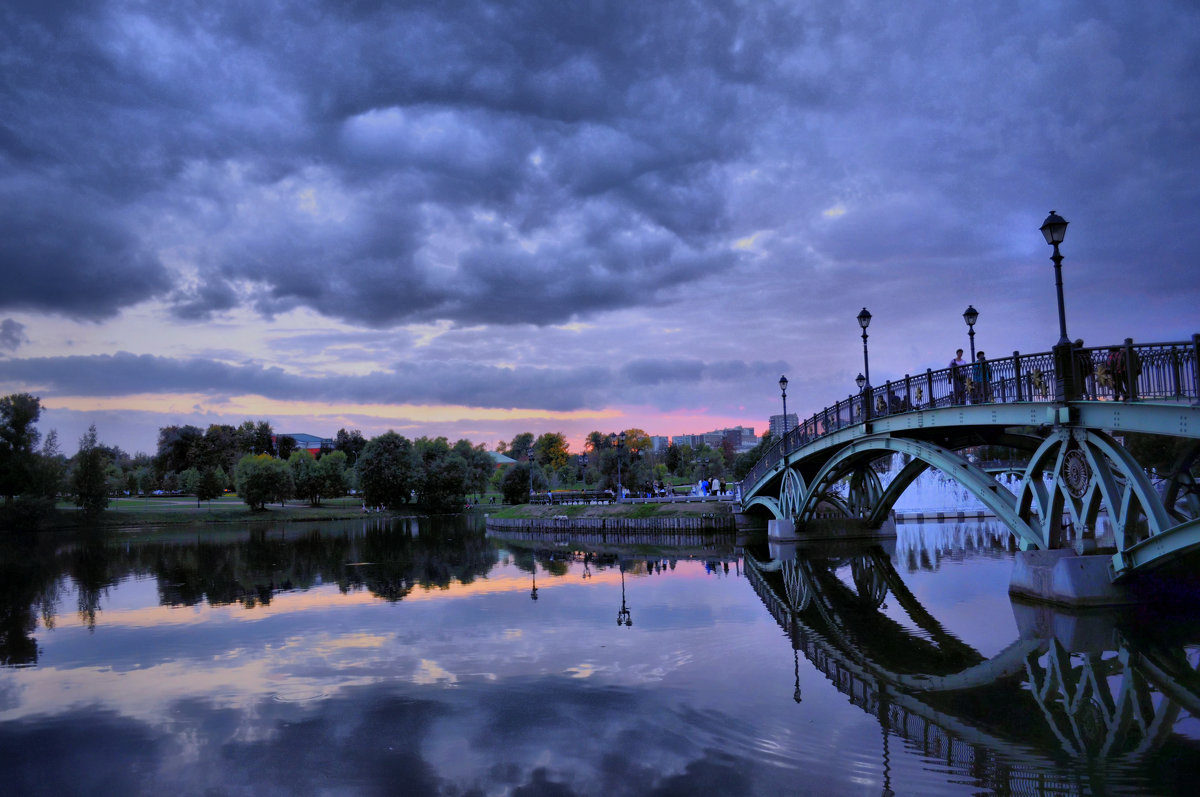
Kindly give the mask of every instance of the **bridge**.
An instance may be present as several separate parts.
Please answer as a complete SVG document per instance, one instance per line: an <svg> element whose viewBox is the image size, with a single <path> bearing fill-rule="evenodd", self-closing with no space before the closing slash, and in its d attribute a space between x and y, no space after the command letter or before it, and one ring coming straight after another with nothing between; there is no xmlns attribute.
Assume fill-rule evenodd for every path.
<svg viewBox="0 0 1200 797"><path fill-rule="evenodd" d="M1200 496L1192 470L1200 459L1200 334L1189 341L1135 345L1131 338L1116 346L1086 348L1062 345L1049 352L988 360L986 369L967 367L933 370L866 389L819 411L777 440L741 483L742 511L772 518L774 529L803 537L806 525L823 516L853 518L874 529L883 524L899 496L925 469L934 468L959 482L1010 529L1024 551L1096 552L1098 518L1105 516L1114 539L1102 549L1111 555L1108 576L1113 581L1171 564L1200 548ZM1159 486L1118 438L1125 433L1160 435L1191 441ZM1015 493L970 454L980 446L1004 446L1020 457L1006 469L1020 476ZM872 462L898 452L908 461L890 483L884 486Z"/></svg>

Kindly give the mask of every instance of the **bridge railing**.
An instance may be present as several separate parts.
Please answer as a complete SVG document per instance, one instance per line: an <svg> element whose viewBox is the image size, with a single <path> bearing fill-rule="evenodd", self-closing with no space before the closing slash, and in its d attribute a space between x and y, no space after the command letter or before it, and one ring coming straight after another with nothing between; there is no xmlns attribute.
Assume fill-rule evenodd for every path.
<svg viewBox="0 0 1200 797"><path fill-rule="evenodd" d="M972 404L1055 402L1056 370L1053 351L1023 355L1016 351L1010 356L954 368L944 368L885 382L859 395L851 395L807 418L770 447L742 481L742 496L748 495L753 485L788 453L841 429L862 423L868 408L871 419L909 412ZM1127 338L1122 345L1072 349L1074 400L1120 401L1165 400L1197 402L1200 398L1200 333L1187 342L1138 344Z"/></svg>

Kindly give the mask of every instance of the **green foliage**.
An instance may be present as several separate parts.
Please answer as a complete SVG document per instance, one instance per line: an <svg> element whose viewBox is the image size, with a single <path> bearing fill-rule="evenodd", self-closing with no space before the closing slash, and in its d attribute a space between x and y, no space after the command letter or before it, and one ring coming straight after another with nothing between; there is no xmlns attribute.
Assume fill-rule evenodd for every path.
<svg viewBox="0 0 1200 797"><path fill-rule="evenodd" d="M195 468L189 468L178 474L178 487L180 491L186 494L196 494L198 489L201 478L201 472Z"/></svg>
<svg viewBox="0 0 1200 797"><path fill-rule="evenodd" d="M524 432L515 436L508 446L507 451L510 457L517 460L525 460L528 450L534 444L534 435L528 432Z"/></svg>
<svg viewBox="0 0 1200 797"><path fill-rule="evenodd" d="M569 460L568 446L564 434L557 432L548 432L541 435L534 444L535 458L538 464L548 467L556 471L566 466Z"/></svg>
<svg viewBox="0 0 1200 797"><path fill-rule="evenodd" d="M236 490L245 503L253 509L264 509L267 503L277 500L282 502L290 495L292 487L288 464L268 454L247 454L238 463L235 473Z"/></svg>
<svg viewBox="0 0 1200 797"><path fill-rule="evenodd" d="M290 453L287 462L293 484L294 494L296 498L307 501L311 506L319 506L323 490L323 480L315 458L308 450L295 450ZM280 451L284 449L283 443L291 438L285 437L280 439Z"/></svg>
<svg viewBox="0 0 1200 797"><path fill-rule="evenodd" d="M290 458L291 454L297 450L297 441L290 436L285 435L278 438L276 442L278 456L282 459L286 460Z"/></svg>
<svg viewBox="0 0 1200 797"><path fill-rule="evenodd" d="M196 495L198 507L200 501L210 501L223 495L226 483L226 477L219 467L214 468L205 468L197 485Z"/></svg>
<svg viewBox="0 0 1200 797"><path fill-rule="evenodd" d="M320 480L320 494L322 498L333 498L343 496L350 490L350 475L346 468L347 456L344 451L333 451L323 455L317 462L317 469Z"/></svg>
<svg viewBox="0 0 1200 797"><path fill-rule="evenodd" d="M367 505L382 505L393 508L409 503L412 492L417 488L420 461L411 441L391 430L369 441L360 455L356 467L358 481Z"/></svg>
<svg viewBox="0 0 1200 797"><path fill-rule="evenodd" d="M733 462L732 477L738 481L743 480L750 471L775 441L768 430L763 436L758 444L752 449L737 456Z"/></svg>
<svg viewBox="0 0 1200 797"><path fill-rule="evenodd" d="M97 442L96 429L94 423L85 434L80 437L79 450L74 458L71 482L71 490L74 496L75 505L81 508L86 515L95 515L107 507L109 503L106 469L108 465L108 454Z"/></svg>
<svg viewBox="0 0 1200 797"><path fill-rule="evenodd" d="M1139 465L1148 470L1152 469L1160 476L1172 475L1177 468L1190 469L1193 476L1200 475L1197 470L1200 465L1200 455L1197 450L1200 445L1195 439L1188 438L1125 432L1124 437L1125 448L1132 454Z"/></svg>
<svg viewBox="0 0 1200 797"><path fill-rule="evenodd" d="M5 498L6 505L11 505L15 496L25 493L31 487L36 466L35 451L39 437L35 424L40 415L40 399L27 393L7 395L0 400L0 492Z"/></svg>
<svg viewBox="0 0 1200 797"><path fill-rule="evenodd" d="M529 498L531 465L525 461L508 467L505 471L501 481L500 488L505 503L514 504L527 503ZM548 489L549 485L540 468L533 466L533 489L536 491Z"/></svg>
<svg viewBox="0 0 1200 797"><path fill-rule="evenodd" d="M356 463L359 456L367 443L360 430L356 429L348 431L342 427L335 436L335 450L345 453L349 462Z"/></svg>

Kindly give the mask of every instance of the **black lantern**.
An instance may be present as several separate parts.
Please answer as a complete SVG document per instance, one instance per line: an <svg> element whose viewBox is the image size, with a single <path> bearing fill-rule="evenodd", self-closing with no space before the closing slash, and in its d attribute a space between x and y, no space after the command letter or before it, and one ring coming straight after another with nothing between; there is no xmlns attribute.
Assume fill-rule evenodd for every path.
<svg viewBox="0 0 1200 797"><path fill-rule="evenodd" d="M971 363L975 360L974 332L973 328L978 319L979 312L970 304L963 314L963 318L969 328L970 347L971 357Z"/></svg>

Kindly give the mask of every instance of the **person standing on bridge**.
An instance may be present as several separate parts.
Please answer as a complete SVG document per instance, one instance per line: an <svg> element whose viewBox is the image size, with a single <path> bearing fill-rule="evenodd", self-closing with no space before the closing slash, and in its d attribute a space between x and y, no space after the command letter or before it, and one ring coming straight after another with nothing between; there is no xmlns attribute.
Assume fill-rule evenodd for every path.
<svg viewBox="0 0 1200 797"><path fill-rule="evenodd" d="M956 349L955 357L950 361L949 366L951 377L953 393L953 404L962 404L965 400L966 362L963 358L963 349Z"/></svg>
<svg viewBox="0 0 1200 797"><path fill-rule="evenodd" d="M973 391L972 403L991 402L991 369L983 351L978 351L977 360L972 369Z"/></svg>

